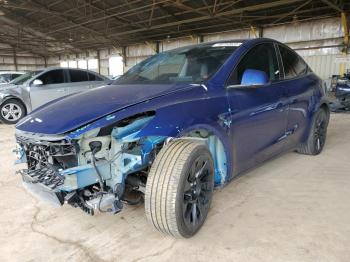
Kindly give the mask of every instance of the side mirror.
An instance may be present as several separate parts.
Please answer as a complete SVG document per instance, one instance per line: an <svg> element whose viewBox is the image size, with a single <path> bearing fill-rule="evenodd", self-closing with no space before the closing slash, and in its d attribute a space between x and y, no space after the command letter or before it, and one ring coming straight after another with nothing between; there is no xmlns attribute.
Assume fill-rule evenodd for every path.
<svg viewBox="0 0 350 262"><path fill-rule="evenodd" d="M39 86L43 85L43 82L39 79L35 79L32 84L35 86Z"/></svg>
<svg viewBox="0 0 350 262"><path fill-rule="evenodd" d="M266 73L263 71L252 69L246 69L243 74L241 82L241 85L246 86L251 86L264 85L268 83L269 81L269 79Z"/></svg>

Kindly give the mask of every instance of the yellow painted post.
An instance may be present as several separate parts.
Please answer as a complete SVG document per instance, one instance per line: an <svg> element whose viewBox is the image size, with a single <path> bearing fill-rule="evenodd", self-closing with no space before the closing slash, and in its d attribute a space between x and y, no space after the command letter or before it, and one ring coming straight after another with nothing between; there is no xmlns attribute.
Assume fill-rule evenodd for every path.
<svg viewBox="0 0 350 262"><path fill-rule="evenodd" d="M348 48L349 40L349 29L348 27L346 13L344 12L342 12L341 15L342 26L344 30L344 43Z"/></svg>
<svg viewBox="0 0 350 262"><path fill-rule="evenodd" d="M341 12L341 20L344 33L344 41L345 49L343 52L343 57L346 58L347 56L347 52L349 45L349 31L346 14L345 12ZM344 63L343 61L340 65L340 75L343 76L344 76L345 72L345 67L346 59Z"/></svg>
<svg viewBox="0 0 350 262"><path fill-rule="evenodd" d="M255 38L259 38L258 37L256 33L256 30L254 26L251 26L251 32L254 34Z"/></svg>
<svg viewBox="0 0 350 262"><path fill-rule="evenodd" d="M345 64L346 63L342 62L340 64L340 76L342 76L342 78L345 74ZM345 56L347 55L343 54L344 57L347 57Z"/></svg>

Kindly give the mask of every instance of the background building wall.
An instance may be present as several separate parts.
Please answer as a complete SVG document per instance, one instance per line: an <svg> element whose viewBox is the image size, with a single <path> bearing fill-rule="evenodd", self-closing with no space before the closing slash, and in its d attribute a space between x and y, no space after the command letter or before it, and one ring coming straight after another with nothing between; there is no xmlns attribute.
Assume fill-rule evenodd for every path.
<svg viewBox="0 0 350 262"><path fill-rule="evenodd" d="M88 68L104 75L110 75L109 62L110 57L118 56L122 56L124 64L123 67L124 72L146 58L157 53L188 45L204 42L233 39L237 39L254 38L260 36L275 39L288 45L295 50L303 57L313 70L317 74L324 79L328 79L333 75L340 75L342 67L346 70L350 70L350 56L343 55L341 46L344 34L341 24L340 18L329 18L320 20L280 25L262 28L248 29L222 32L198 36L191 36L174 39L168 38L157 43L153 42L149 42L132 45L125 47L111 49L89 50L81 54L71 54L60 56L54 56L46 58L38 57L28 54L16 54L17 70L32 70L48 66L59 66L62 61L73 61L98 59L98 68ZM6 55L0 52L0 70L15 70L15 63L12 51L7 51Z"/></svg>

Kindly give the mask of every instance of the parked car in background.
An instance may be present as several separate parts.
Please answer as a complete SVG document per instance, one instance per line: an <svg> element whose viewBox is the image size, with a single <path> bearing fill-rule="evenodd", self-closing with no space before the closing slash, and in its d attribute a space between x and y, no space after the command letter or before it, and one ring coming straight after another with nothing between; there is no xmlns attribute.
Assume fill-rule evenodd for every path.
<svg viewBox="0 0 350 262"><path fill-rule="evenodd" d="M22 75L12 81L8 84L0 86L0 121L7 124L16 124L20 119L33 110L46 103L61 97L87 90L110 83L111 80L97 73L88 70L78 69L49 68L47 69L32 71Z"/></svg>
<svg viewBox="0 0 350 262"><path fill-rule="evenodd" d="M36 196L57 205L69 204L93 215L96 210L114 214L121 211L124 203L135 204L145 202L146 215L150 223L160 232L177 237L191 237L201 228L207 216L211 202L214 186L222 186L243 172L287 151L296 151L303 154L314 155L321 153L325 144L329 117L329 109L321 79L316 76L300 56L284 44L268 39L260 39L215 42L184 47L155 55L138 64L110 85L66 97L41 107L17 124L16 131L18 163L27 163L26 169L20 171L26 188Z"/></svg>
<svg viewBox="0 0 350 262"><path fill-rule="evenodd" d="M339 103L339 108L337 109L344 109L349 110L350 108L350 73L346 74L345 74L344 78L338 80L335 89L335 96Z"/></svg>
<svg viewBox="0 0 350 262"><path fill-rule="evenodd" d="M25 74L25 72L11 71L3 71L1 72L0 73L0 86L4 84L6 84L10 82L16 78L24 74Z"/></svg>

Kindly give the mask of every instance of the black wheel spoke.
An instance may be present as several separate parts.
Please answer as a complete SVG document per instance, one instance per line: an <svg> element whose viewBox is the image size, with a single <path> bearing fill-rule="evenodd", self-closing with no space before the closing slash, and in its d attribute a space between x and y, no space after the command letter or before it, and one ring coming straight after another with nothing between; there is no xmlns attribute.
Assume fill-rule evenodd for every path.
<svg viewBox="0 0 350 262"><path fill-rule="evenodd" d="M207 168L207 161L204 162L200 164L202 164L202 165L198 171L197 171L195 175L196 179L202 179L205 174L205 172Z"/></svg>
<svg viewBox="0 0 350 262"><path fill-rule="evenodd" d="M209 163L209 158L205 155L197 158L193 163L189 169L187 179L185 180L184 187L183 215L184 221L188 229L194 232L198 229L203 222L209 209L209 205L214 184L213 183L213 170Z"/></svg>
<svg viewBox="0 0 350 262"><path fill-rule="evenodd" d="M326 117L323 115L318 115L318 117L316 120L315 128L314 133L314 138L313 136L314 142L314 146L315 150L317 153L321 152L325 143L326 133Z"/></svg>
<svg viewBox="0 0 350 262"><path fill-rule="evenodd" d="M191 214L192 218L192 223L193 227L195 227L198 221L197 212L197 203L193 203L192 206Z"/></svg>
<svg viewBox="0 0 350 262"><path fill-rule="evenodd" d="M212 183L208 181L209 182L203 182L201 185L202 192L203 191L210 191L214 188L211 187L213 187Z"/></svg>
<svg viewBox="0 0 350 262"><path fill-rule="evenodd" d="M189 221L191 218L190 219L192 208L192 203L189 203L185 205L184 210L184 215L185 221Z"/></svg>
<svg viewBox="0 0 350 262"><path fill-rule="evenodd" d="M187 193L191 191L191 183L188 181L187 180L184 186L184 192Z"/></svg>

